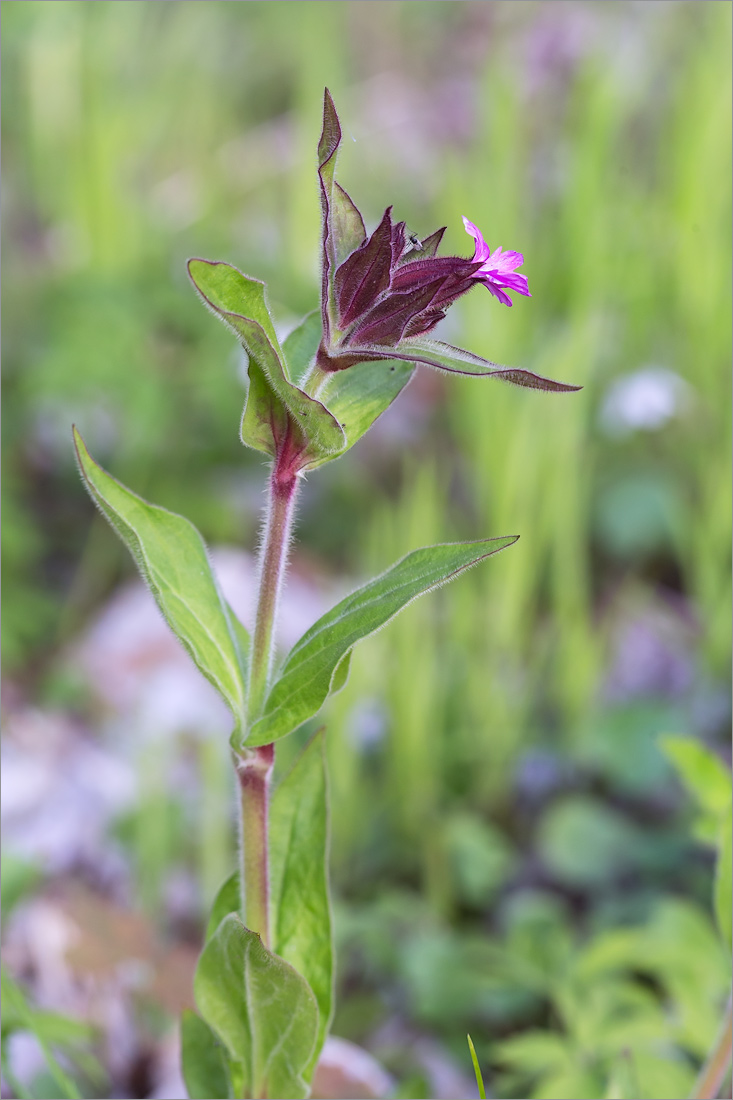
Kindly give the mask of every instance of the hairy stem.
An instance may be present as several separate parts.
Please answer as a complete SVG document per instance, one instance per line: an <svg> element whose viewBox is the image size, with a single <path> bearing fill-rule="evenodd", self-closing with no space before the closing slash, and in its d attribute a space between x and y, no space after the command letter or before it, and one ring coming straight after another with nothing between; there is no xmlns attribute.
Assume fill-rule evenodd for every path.
<svg viewBox="0 0 733 1100"><path fill-rule="evenodd" d="M270 744L256 749L247 756L238 757L235 763L239 785L239 797L241 829L241 862L242 906L245 925L259 934L265 946L270 947L268 831L268 807L270 780L274 759L274 745Z"/></svg>
<svg viewBox="0 0 733 1100"><path fill-rule="evenodd" d="M272 661L274 629L278 600L287 561L289 534L298 482L284 448L275 461L270 479L269 495L260 560L259 587L255 624L250 654L250 674L248 698L248 723L255 721L261 712L266 696ZM266 947L270 945L268 830L268 809L270 781L274 762L274 744L267 744L254 749L245 748L235 755L235 766L238 778L241 837L240 879L242 892L242 910L246 926L260 935Z"/></svg>
<svg viewBox="0 0 733 1100"><path fill-rule="evenodd" d="M250 657L250 677L248 699L248 716L251 723L258 717L264 703L272 659L273 632L278 600L287 561L289 535L298 483L296 475L281 473L278 459L271 475L265 530L260 562L259 590L255 624Z"/></svg>
<svg viewBox="0 0 733 1100"><path fill-rule="evenodd" d="M712 1049L701 1071L692 1094L691 1100L713 1100L717 1097L723 1081L731 1063L733 1036L733 998L729 998L720 1032Z"/></svg>

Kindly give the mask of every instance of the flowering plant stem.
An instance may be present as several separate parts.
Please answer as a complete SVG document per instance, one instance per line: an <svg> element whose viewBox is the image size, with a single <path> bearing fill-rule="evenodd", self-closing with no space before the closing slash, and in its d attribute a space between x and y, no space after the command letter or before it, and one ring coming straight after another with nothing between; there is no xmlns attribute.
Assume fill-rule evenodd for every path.
<svg viewBox="0 0 733 1100"><path fill-rule="evenodd" d="M420 363L451 373L498 378L521 386L558 392L578 389L520 368L500 366L471 353L426 337L454 300L482 281L504 305L512 305L506 288L528 297L527 279L516 272L522 253L489 249L477 227L467 222L476 243L474 259L436 255L444 230L406 244L405 222L391 223L391 206L369 237L359 210L333 177L342 128L327 90L318 158L322 208L321 309L308 314L281 344L266 300L265 285L222 261L189 260L189 276L207 307L234 332L247 353L249 385L240 431L242 442L272 460L260 562L255 628L251 640L218 586L199 532L184 518L143 500L96 464L77 431L74 437L79 465L90 494L131 551L169 625L229 707L234 725L230 742L239 786L240 867L222 886L214 902L194 980L197 1012L185 1011L181 1023L183 1072L190 1099L234 1097L304 1100L333 1016L333 942L328 877L328 788L322 736L314 736L269 800L276 742L315 718L328 697L347 683L351 650L414 600L517 541L513 535L418 548L340 601L305 632L273 673L274 630L300 475L336 459L356 443L405 387Z"/></svg>
<svg viewBox="0 0 733 1100"><path fill-rule="evenodd" d="M248 700L248 719L251 723L259 717L265 697L272 664L275 620L279 595L286 568L290 532L298 486L298 476L286 471L282 450L276 458L272 468L260 559L259 585L255 624L250 655L250 674ZM270 946L268 833L269 788L274 762L274 743L235 753L235 765L239 786L242 912L246 926L259 934L265 946Z"/></svg>

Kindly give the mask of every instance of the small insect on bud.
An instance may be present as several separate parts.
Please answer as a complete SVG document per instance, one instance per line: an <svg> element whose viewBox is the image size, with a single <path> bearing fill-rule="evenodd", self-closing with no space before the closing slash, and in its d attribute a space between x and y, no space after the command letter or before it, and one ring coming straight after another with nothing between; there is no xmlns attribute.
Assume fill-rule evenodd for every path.
<svg viewBox="0 0 733 1100"><path fill-rule="evenodd" d="M402 253L403 256L412 251L421 251L423 248L423 244L419 237L414 233L411 232L407 234L407 241Z"/></svg>

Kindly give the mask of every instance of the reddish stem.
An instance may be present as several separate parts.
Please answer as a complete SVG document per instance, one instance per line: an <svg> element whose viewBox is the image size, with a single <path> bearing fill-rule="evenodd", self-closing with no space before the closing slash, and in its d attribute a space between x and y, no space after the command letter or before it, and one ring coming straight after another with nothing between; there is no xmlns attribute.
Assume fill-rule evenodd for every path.
<svg viewBox="0 0 733 1100"><path fill-rule="evenodd" d="M260 559L259 594L251 648L248 702L248 721L250 725L260 716L266 699L272 660L275 621L279 596L286 565L290 530L298 482L298 450L293 441L293 432L288 430L281 442L270 478L269 497ZM270 946L268 828L269 789L274 759L274 743L251 749L245 748L235 756L240 798L242 910L246 926L260 935L265 946Z"/></svg>
<svg viewBox="0 0 733 1100"><path fill-rule="evenodd" d="M269 744L253 750L245 757L238 757L235 764L239 781L242 837L241 867L243 915L246 926L260 935L266 947L270 947L268 828L268 810L270 781L274 760L274 744Z"/></svg>

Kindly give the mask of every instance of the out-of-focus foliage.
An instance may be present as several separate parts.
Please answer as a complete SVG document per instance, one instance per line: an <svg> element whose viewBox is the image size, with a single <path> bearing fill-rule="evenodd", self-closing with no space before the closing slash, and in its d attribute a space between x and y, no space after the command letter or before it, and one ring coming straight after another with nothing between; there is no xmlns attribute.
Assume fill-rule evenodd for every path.
<svg viewBox="0 0 733 1100"><path fill-rule="evenodd" d="M470 1073L464 1034L470 1029L490 1091L509 1096L681 1096L715 1032L727 977L713 920L713 839L724 811L698 800L695 763L660 748L659 734L682 734L718 754L727 720L730 647L730 5L706 3L265 3L7 3L3 4L4 658L12 682L35 698L84 709L85 699L56 658L130 567L102 519L92 517L74 466L69 429L74 420L100 462L145 496L192 519L210 542L254 546L263 475L261 462L237 442L245 379L235 344L198 308L184 274L187 256L216 256L269 283L283 332L317 303L319 210L314 157L324 84L347 121L339 173L373 228L388 202L419 236L447 223L446 250L470 253L460 214L480 225L490 243L522 251L532 297L506 310L479 287L457 306L440 336L492 359L585 386L580 394L554 397L421 371L378 426L345 457L307 480L295 559L352 577L385 567L418 545L519 533L521 541L484 572L472 571L433 603L419 603L354 656L348 687L329 704L327 741L334 801L333 850L341 960L335 1031L377 1049L413 1096L431 1090L399 1024L436 1037ZM191 866L208 901L226 871L228 775L215 748L205 740L181 750L195 759L202 797L188 800L170 783L170 746L145 745L139 806L116 826L148 911L160 912L171 867ZM32 871L7 878L13 899L32 896L38 879Z"/></svg>

